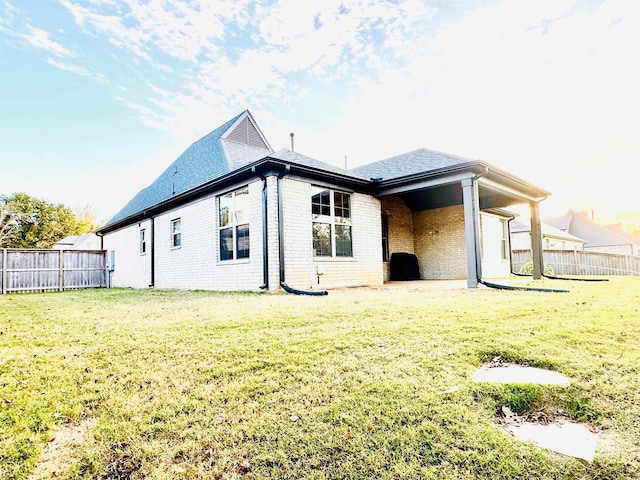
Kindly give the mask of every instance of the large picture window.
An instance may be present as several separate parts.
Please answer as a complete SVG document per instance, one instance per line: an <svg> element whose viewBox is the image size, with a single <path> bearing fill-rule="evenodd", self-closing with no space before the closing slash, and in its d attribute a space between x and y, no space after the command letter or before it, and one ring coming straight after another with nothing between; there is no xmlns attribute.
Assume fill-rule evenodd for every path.
<svg viewBox="0 0 640 480"><path fill-rule="evenodd" d="M247 186L218 197L219 219L220 261L249 258L250 246L249 223L249 191Z"/></svg>
<svg viewBox="0 0 640 480"><path fill-rule="evenodd" d="M312 193L311 201L312 209L312 227L313 249L314 256L321 257L353 257L352 243L351 194L319 188L315 188Z"/></svg>

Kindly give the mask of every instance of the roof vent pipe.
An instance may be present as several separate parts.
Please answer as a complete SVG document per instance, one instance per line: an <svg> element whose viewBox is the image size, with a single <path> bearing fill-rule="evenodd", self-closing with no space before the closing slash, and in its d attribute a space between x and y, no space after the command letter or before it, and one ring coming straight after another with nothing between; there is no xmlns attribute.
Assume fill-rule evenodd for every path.
<svg viewBox="0 0 640 480"><path fill-rule="evenodd" d="M290 133L291 143L291 151L294 152L294 133L292 132Z"/></svg>

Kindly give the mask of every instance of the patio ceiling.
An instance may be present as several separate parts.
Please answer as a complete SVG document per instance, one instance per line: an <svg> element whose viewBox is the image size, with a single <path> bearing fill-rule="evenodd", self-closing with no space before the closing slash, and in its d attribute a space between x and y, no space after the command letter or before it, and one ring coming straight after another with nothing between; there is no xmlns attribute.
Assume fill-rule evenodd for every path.
<svg viewBox="0 0 640 480"><path fill-rule="evenodd" d="M410 181L380 189L378 196L399 195L408 207L414 212L463 204L463 197L461 179L473 177L473 174L468 172L462 173L460 172L454 175L426 180ZM525 183L514 182L513 177L505 178L488 171L482 176L478 178L478 193L481 210L496 208L503 208L529 202L537 202L545 198L549 194Z"/></svg>

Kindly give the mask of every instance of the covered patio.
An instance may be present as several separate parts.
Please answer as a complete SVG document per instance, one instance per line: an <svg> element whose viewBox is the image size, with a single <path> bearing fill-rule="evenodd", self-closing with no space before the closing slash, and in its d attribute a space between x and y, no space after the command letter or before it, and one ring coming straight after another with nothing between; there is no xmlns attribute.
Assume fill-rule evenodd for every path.
<svg viewBox="0 0 640 480"><path fill-rule="evenodd" d="M548 197L550 193L486 163L423 149L387 160L395 169L393 175L384 161L373 164L367 170L359 169L358 173L370 175L376 186L376 196L380 199L382 208L383 256L385 263L385 280L389 280L388 263L393 252L408 252L416 255L420 266L420 278L438 280L466 280L467 288L477 288L485 277L502 276L487 259L493 254L486 249L498 249L509 270L502 270L506 277L510 273L509 254L509 220L516 216L505 208L517 205L528 204L531 218L533 269L533 279L541 279L542 270L542 241L539 210L539 203ZM487 219L495 219L496 226L502 224L506 227L503 233ZM397 165L402 165L407 174L398 177ZM425 170L426 163L438 167Z"/></svg>

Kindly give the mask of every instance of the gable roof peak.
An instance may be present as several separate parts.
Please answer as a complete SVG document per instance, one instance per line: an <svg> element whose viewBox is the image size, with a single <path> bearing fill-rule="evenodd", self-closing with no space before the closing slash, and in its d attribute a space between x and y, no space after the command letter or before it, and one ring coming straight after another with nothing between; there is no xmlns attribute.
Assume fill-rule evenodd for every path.
<svg viewBox="0 0 640 480"><path fill-rule="evenodd" d="M272 150L249 111L245 110L193 143L147 187L143 189L106 223L107 227L131 217L175 196L186 192L222 176L246 164L268 155Z"/></svg>
<svg viewBox="0 0 640 480"><path fill-rule="evenodd" d="M249 110L245 110L235 118L235 120L231 125L221 136L222 140L232 141L248 145L257 148L261 148L269 151L273 151L266 137L260 129Z"/></svg>

